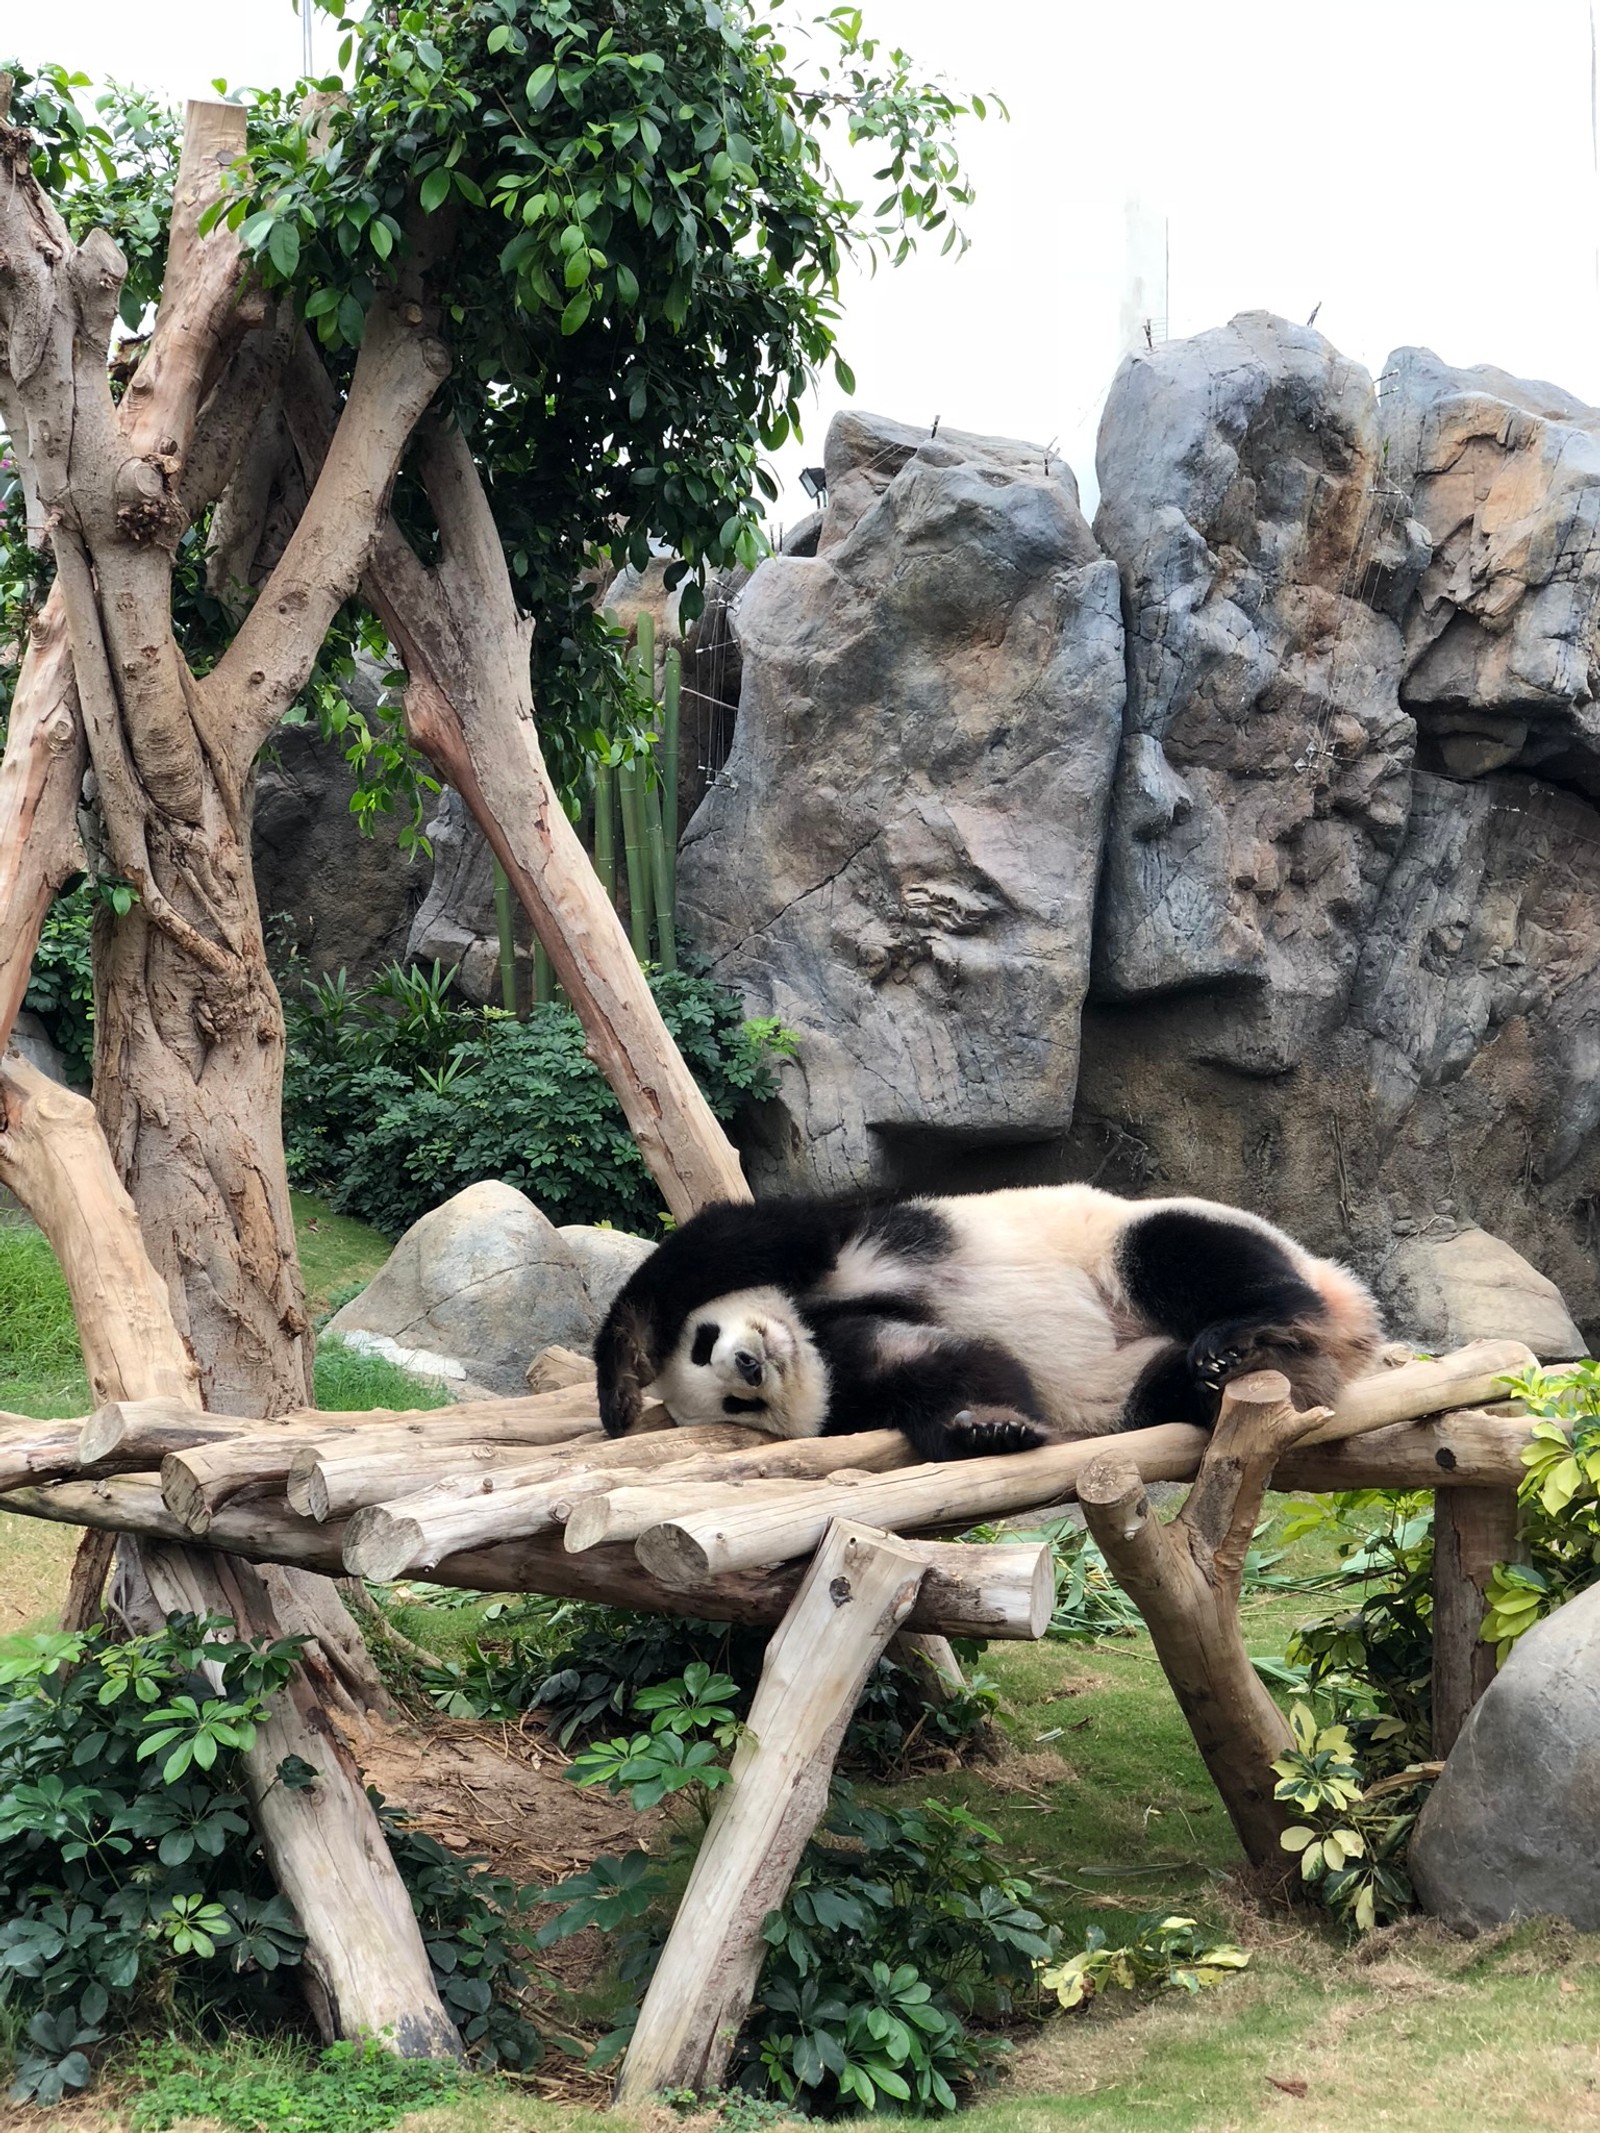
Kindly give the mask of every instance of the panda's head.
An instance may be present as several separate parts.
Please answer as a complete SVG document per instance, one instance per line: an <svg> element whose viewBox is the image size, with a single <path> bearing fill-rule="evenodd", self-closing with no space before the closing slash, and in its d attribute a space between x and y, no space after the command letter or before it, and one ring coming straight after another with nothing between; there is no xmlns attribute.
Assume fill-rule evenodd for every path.
<svg viewBox="0 0 1600 2133"><path fill-rule="evenodd" d="M687 1319L668 1360L647 1395L662 1402L679 1425L731 1421L787 1439L820 1434L827 1416L829 1387L826 1364L788 1297L774 1288L757 1288L726 1295L701 1307Z"/></svg>

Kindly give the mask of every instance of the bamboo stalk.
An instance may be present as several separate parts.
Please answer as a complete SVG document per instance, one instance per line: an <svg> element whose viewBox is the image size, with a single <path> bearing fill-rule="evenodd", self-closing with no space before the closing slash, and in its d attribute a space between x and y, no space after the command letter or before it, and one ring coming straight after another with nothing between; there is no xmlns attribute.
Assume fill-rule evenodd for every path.
<svg viewBox="0 0 1600 2133"><path fill-rule="evenodd" d="M614 774L612 764L602 759L597 759L594 766L594 829L593 834L594 868L609 901L615 906L617 883L615 836L616 811Z"/></svg>
<svg viewBox="0 0 1600 2133"><path fill-rule="evenodd" d="M642 964L650 958L650 899L640 792L640 767L637 759L629 758L618 766L618 790L623 829L629 904L630 937L634 952Z"/></svg>
<svg viewBox="0 0 1600 2133"><path fill-rule="evenodd" d="M642 791L647 845L652 881L661 964L668 971L677 970L677 958L672 885L662 817L660 793L654 785L644 785Z"/></svg>
<svg viewBox="0 0 1600 2133"><path fill-rule="evenodd" d="M548 1004L553 1000L555 991L553 969L549 954L542 942L535 940L533 955L533 1000L536 1005Z"/></svg>
<svg viewBox="0 0 1600 2133"><path fill-rule="evenodd" d="M677 851L680 830L679 807L679 764L682 655L678 646L670 646L665 654L662 704L663 718L659 755L662 775L662 810L668 869L668 899L676 929Z"/></svg>
<svg viewBox="0 0 1600 2133"><path fill-rule="evenodd" d="M510 881L498 859L491 855L493 872L499 971L503 1006L509 1014L518 1014L518 990Z"/></svg>

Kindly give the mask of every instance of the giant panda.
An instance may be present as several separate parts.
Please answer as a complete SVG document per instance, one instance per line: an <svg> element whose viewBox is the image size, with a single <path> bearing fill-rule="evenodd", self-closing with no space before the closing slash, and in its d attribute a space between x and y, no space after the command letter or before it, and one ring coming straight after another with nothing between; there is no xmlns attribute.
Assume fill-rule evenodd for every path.
<svg viewBox="0 0 1600 2133"><path fill-rule="evenodd" d="M710 1206L675 1230L636 1270L614 1300L595 1343L600 1413L608 1435L628 1431L652 1396L680 1423L733 1419L784 1438L899 1426L924 1459L1013 1450L1165 1420L1212 1425L1227 1381L1257 1369L1281 1370L1299 1406L1323 1405L1378 1357L1383 1331L1372 1296L1349 1270L1313 1255L1260 1216L1194 1198L1127 1201L1092 1186L1072 1184L873 1203L815 1198Z"/></svg>

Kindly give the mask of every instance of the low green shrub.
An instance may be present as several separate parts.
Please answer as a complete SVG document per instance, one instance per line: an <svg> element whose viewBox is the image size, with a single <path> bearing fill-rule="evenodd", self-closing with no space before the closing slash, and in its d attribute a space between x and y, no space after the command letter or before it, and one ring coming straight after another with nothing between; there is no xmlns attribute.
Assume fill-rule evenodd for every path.
<svg viewBox="0 0 1600 2133"><path fill-rule="evenodd" d="M827 1817L805 1852L784 1905L763 1922L767 1955L739 2054L739 2083L813 2115L907 2107L924 2113L950 2110L1003 2047L968 2027L969 2019L1004 2016L1057 1951L1058 1935L1031 1906L1033 1889L992 1856L997 1833L961 1808L930 1799L915 1809L870 1808L836 1779ZM731 1680L701 1665L634 1698L645 1725L631 1736L596 1743L575 1759L569 1775L580 1784L605 1786L643 1808L673 1794L693 1802L703 1824L737 1730ZM538 1935L545 1947L591 1926L619 1935L619 1976L641 1993L665 1932L668 1903L683 1873L685 1842L680 1832L674 1855L603 1858L546 1893L559 1908ZM602 2056L622 2050L632 2025L627 2018L602 2042Z"/></svg>
<svg viewBox="0 0 1600 2133"><path fill-rule="evenodd" d="M469 1183L496 1176L524 1190L558 1223L607 1221L653 1236L661 1229L660 1198L615 1097L589 1057L578 1017L563 1002L537 1005L525 1020L456 1003L448 974L435 965L430 973L391 967L366 987L351 987L342 973L289 996L290 1048L285 1081L285 1135L291 1179L392 1235ZM745 1021L737 996L701 973L652 973L649 983L666 1022L717 1117L730 1118L742 1102L773 1093L775 1064L794 1042L774 1021Z"/></svg>
<svg viewBox="0 0 1600 2133"><path fill-rule="evenodd" d="M115 1645L104 1631L36 1637L0 1664L0 1998L24 2023L12 2092L15 2099L51 2103L89 2080L91 2055L113 2023L125 2026L132 2008L184 2002L232 2012L246 2020L281 2011L280 1972L299 1963L303 1936L263 1868L237 1785L239 1753L252 1742L269 1696L287 1677L299 1648L291 1641L251 1644L220 1641L223 1623L177 1618L160 1634ZM221 1667L221 1690L212 1690L200 1668L210 1660Z"/></svg>
<svg viewBox="0 0 1600 2133"><path fill-rule="evenodd" d="M1174 1989L1196 1993L1247 1967L1250 1958L1244 1950L1211 1937L1191 1918L1151 1911L1136 1919L1130 1940L1113 1946L1105 1929L1091 1925L1086 1934L1084 1948L1061 1963L1042 1966L1038 1982L1067 2010L1087 2006L1091 2000L1111 1989L1147 1996Z"/></svg>
<svg viewBox="0 0 1600 2133"><path fill-rule="evenodd" d="M300 1962L304 1937L288 1904L274 1890L244 1808L238 1761L299 1654L298 1640L241 1645L224 1619L173 1619L161 1633L115 1644L105 1630L32 1637L0 1662L0 2008L16 2031L13 2099L47 2104L88 2083L97 2050L111 2034L157 2018L248 2029L298 2028L304 2013L283 1977ZM385 1808L385 1832L416 1911L440 1993L477 2066L530 2067L543 2054L543 2037L525 2010L532 1931L525 1915L537 1897L443 1848ZM282 1782L315 1785L316 1771L284 1764ZM220 1688L201 1669L220 1667Z"/></svg>
<svg viewBox="0 0 1600 2133"><path fill-rule="evenodd" d="M648 1708L641 1698L654 1685L701 1665L732 1676L735 1712L743 1716L757 1681L768 1640L766 1630L558 1601L529 1600L498 1604L501 1636L475 1638L442 1665L418 1670L415 1685L445 1716L512 1719L531 1708L544 1711L562 1748L585 1741ZM903 1776L921 1749L934 1748L959 1755L985 1742L999 1701L995 1683L974 1664L978 1646L964 1646L966 1686L944 1700L930 1703L918 1674L894 1660L881 1659L868 1678L843 1744L842 1757L853 1769L887 1779Z"/></svg>
<svg viewBox="0 0 1600 2133"><path fill-rule="evenodd" d="M1343 1725L1322 1726L1308 1705L1296 1703L1289 1712L1294 1748L1272 1764L1278 1776L1274 1797L1293 1805L1308 1821L1286 1828L1279 1839L1285 1851L1299 1856L1302 1879L1324 1906L1355 1933L1364 1933L1411 1910L1415 1897L1403 1865L1406 1844L1415 1821L1425 1777L1421 1769L1370 1783L1353 1756L1349 1730Z"/></svg>
<svg viewBox="0 0 1600 2133"><path fill-rule="evenodd" d="M193 2119L212 2121L237 2133L382 2133L404 2114L454 2097L471 2077L452 2061L401 2059L377 2044L337 2043L318 2053L209 2050L173 2041L144 2044L135 2061L141 2086L127 2106L132 2133L156 2133Z"/></svg>

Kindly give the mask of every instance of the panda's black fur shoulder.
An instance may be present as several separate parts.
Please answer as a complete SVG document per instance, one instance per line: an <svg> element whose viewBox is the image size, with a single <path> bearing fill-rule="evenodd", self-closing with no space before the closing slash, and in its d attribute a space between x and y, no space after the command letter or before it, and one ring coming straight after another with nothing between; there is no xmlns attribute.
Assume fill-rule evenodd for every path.
<svg viewBox="0 0 1600 2133"><path fill-rule="evenodd" d="M637 1422L646 1389L671 1367L694 1412L743 1416L780 1434L840 1433L887 1425L901 1427L924 1458L1024 1448L1053 1437L1159 1421L1212 1422L1226 1381L1250 1369L1282 1368L1303 1405L1323 1400L1375 1354L1381 1332L1369 1295L1346 1270L1314 1258L1272 1225L1239 1210L1197 1200L1121 1201L1094 1188L1068 1186L944 1201L798 1198L710 1207L681 1226L635 1271L614 1302L595 1344L601 1419L612 1435ZM805 1385L804 1413L784 1402ZM716 1358L717 1384L695 1378ZM732 1320L750 1313L748 1338Z"/></svg>

